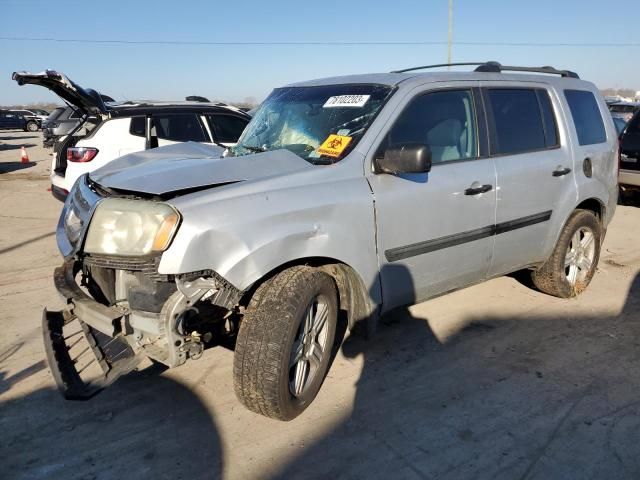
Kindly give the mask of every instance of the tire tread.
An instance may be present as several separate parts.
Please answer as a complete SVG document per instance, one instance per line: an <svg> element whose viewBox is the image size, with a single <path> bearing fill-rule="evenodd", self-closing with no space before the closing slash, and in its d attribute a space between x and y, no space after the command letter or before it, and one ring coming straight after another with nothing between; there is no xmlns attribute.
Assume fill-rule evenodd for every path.
<svg viewBox="0 0 640 480"><path fill-rule="evenodd" d="M328 274L307 266L294 266L279 273L264 282L253 294L240 325L236 343L233 372L236 396L251 411L275 419L288 420L294 417L281 397L280 382L282 375L288 375L288 371L283 371L282 359L288 346L291 325L301 302L305 300L305 292L317 288L323 282L331 282L333 287L333 280Z"/></svg>

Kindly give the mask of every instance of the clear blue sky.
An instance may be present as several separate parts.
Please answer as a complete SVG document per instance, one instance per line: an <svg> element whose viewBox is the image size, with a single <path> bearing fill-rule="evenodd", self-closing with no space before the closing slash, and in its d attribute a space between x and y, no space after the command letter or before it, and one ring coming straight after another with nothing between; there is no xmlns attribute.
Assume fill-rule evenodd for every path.
<svg viewBox="0 0 640 480"><path fill-rule="evenodd" d="M375 46L224 45L204 46L95 44L0 40L0 105L54 100L58 98L44 89L33 86L18 87L9 77L14 70L41 71L47 68L59 70L83 86L95 88L118 99L181 99L189 93L238 102L249 96L263 99L272 88L295 81L342 74L381 71L446 61L447 44ZM447 42L448 0L400 0L377 2L360 0L286 1L175 1L113 0L106 2L55 0L0 0L0 36L98 40L228 42L311 42L334 41L357 42ZM614 47L453 45L453 61L480 61L492 58L506 64L547 65L571 69L602 87L640 89L640 49L634 21L624 19L638 15L640 8L637 1L539 0L526 2L501 0L454 0L454 42L563 43L636 43L632 46Z"/></svg>

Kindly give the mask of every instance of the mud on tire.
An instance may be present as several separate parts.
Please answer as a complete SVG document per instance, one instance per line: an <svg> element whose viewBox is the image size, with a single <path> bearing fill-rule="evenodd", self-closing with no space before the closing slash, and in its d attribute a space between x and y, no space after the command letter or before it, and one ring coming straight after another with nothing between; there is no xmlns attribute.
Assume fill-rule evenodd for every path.
<svg viewBox="0 0 640 480"><path fill-rule="evenodd" d="M576 296L585 290L589 284L596 270L599 259L602 235L601 224L591 211L578 209L571 214L561 233L551 256L540 268L532 272L532 281L539 290L545 293L562 298L568 298ZM572 258L571 254L575 249L576 240L584 235L586 238L585 232L591 232L593 236L592 242L593 246L593 256L589 268L580 269L575 282L571 283L567 275L571 268L567 265ZM580 244L586 243L583 239Z"/></svg>
<svg viewBox="0 0 640 480"><path fill-rule="evenodd" d="M305 266L295 266L279 273L262 284L255 292L247 308L238 332L234 358L234 385L237 398L251 411L279 420L290 420L301 414L313 400L318 392L327 372L335 336L338 309L336 286L331 276L319 270ZM323 355L309 359L306 374L307 382L299 394L294 394L295 379L298 374L297 363L292 364L295 358L304 357L314 350L313 345L324 345ZM309 312L316 312L318 318L323 317L322 330L305 335L306 325L314 324ZM305 342L299 341L304 336Z"/></svg>

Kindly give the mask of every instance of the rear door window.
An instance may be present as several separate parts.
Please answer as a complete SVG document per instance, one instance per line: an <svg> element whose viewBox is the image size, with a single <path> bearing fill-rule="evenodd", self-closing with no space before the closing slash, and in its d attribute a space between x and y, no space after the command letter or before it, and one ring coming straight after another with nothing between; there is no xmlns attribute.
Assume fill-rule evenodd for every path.
<svg viewBox="0 0 640 480"><path fill-rule="evenodd" d="M233 115L221 114L207 114L206 119L213 134L216 138L216 141L222 143L236 143L249 121Z"/></svg>
<svg viewBox="0 0 640 480"><path fill-rule="evenodd" d="M190 141L201 142L207 141L201 124L196 114L162 114L153 116L153 123L155 127L155 132L158 138L168 140L182 142Z"/></svg>
<svg viewBox="0 0 640 480"><path fill-rule="evenodd" d="M506 154L514 154L544 149L557 145L557 134L554 139L555 122L552 111L548 105L547 119L544 123L539 97L544 101L544 95L539 96L536 89L496 88L488 88L487 93L488 104L493 120L493 132L491 144L491 154L495 155ZM545 134L545 126L548 122L549 126L548 141Z"/></svg>
<svg viewBox="0 0 640 480"><path fill-rule="evenodd" d="M580 145L586 145L597 144L606 142L606 133L603 121L596 99L592 92L579 90L565 90L564 93L568 103L575 126L578 139Z"/></svg>

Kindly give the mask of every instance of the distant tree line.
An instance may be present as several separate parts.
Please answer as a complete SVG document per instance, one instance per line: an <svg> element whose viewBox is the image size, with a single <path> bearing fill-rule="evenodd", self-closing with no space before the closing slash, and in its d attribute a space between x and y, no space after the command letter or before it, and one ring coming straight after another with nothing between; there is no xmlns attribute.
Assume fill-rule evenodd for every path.
<svg viewBox="0 0 640 480"><path fill-rule="evenodd" d="M617 96L631 98L635 98L637 91L632 89L626 88L615 89L613 88L608 88L604 89L601 89L601 93L605 96Z"/></svg>
<svg viewBox="0 0 640 480"><path fill-rule="evenodd" d="M0 110L26 109L30 109L35 108L44 110L48 112L52 111L56 108L63 105L49 102L37 102L39 103L34 103L15 105L4 106L0 106Z"/></svg>

